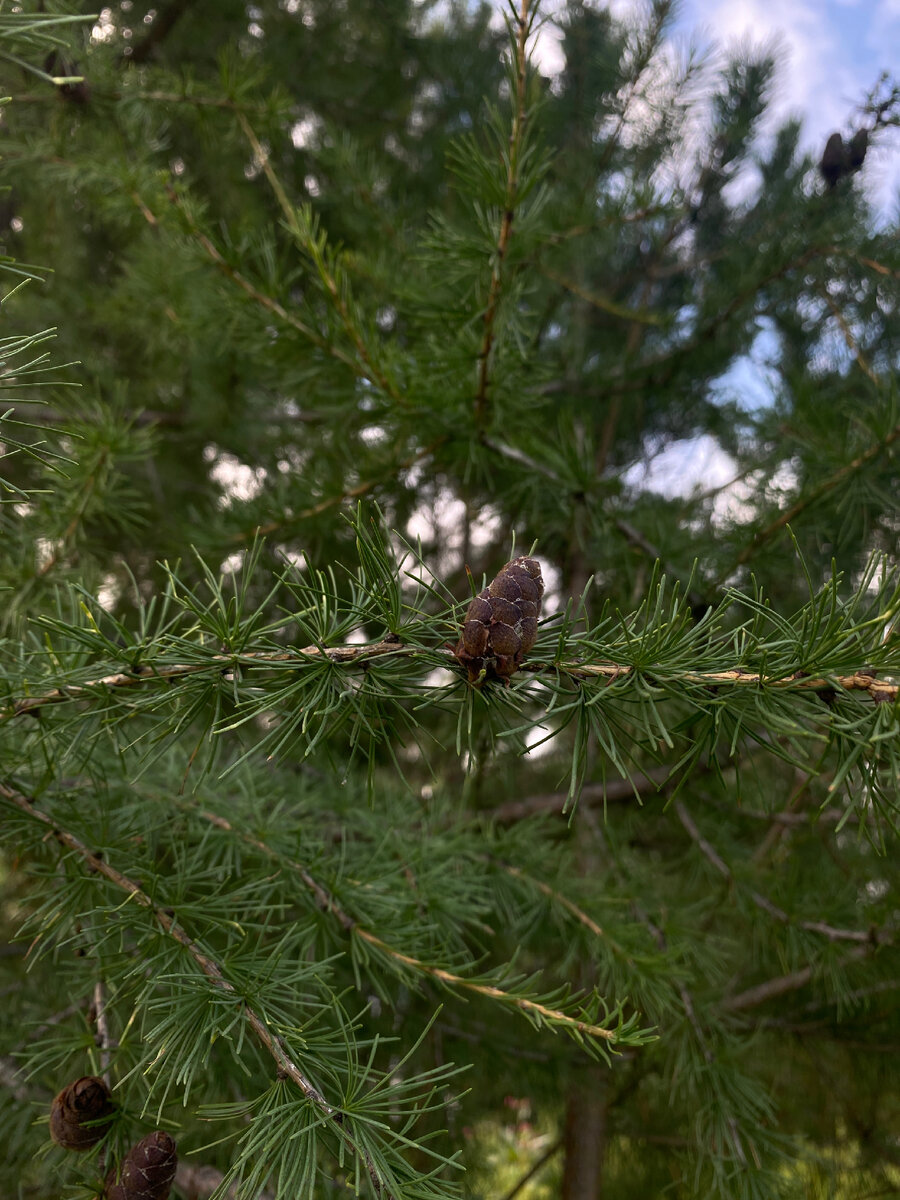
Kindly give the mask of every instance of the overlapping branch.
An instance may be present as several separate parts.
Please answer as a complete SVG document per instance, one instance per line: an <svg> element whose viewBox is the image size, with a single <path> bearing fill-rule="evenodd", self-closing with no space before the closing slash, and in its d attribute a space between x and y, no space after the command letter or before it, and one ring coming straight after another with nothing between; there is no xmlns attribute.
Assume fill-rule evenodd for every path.
<svg viewBox="0 0 900 1200"><path fill-rule="evenodd" d="M218 962L179 925L172 911L159 905L145 892L140 883L122 873L73 834L60 827L50 816L37 807L26 797L0 782L0 796L33 819L47 826L52 837L63 847L79 856L91 871L102 876L151 914L164 933L179 943L217 990L234 997L261 1046L270 1054L280 1073L297 1086L304 1096L330 1123L331 1127L351 1153L362 1158L376 1194L386 1200L390 1200L390 1193L386 1190L371 1158L365 1149L357 1145L350 1130L344 1122L339 1107L330 1103L305 1072L283 1040L268 1024L236 991Z"/></svg>

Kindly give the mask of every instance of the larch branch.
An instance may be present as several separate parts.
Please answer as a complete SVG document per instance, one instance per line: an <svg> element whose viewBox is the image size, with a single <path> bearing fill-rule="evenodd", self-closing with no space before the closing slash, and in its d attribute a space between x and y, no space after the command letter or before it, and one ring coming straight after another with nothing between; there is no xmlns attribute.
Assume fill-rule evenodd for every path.
<svg viewBox="0 0 900 1200"><path fill-rule="evenodd" d="M848 463L843 466L784 511L766 527L756 533L721 576L726 579L735 569L749 561L758 550L798 516L844 482L848 478L874 461L900 439L900 422L881 439L873 443Z"/></svg>
<svg viewBox="0 0 900 1200"><path fill-rule="evenodd" d="M425 648L387 641L335 647L309 646L298 650L221 653L213 653L202 662L136 666L77 683L64 684L37 695L10 699L0 707L0 722L49 706L76 700L88 700L100 693L130 688L157 681L172 681L193 675L219 672L228 667L269 667L301 671L312 662L326 660L341 667L362 664L386 655L411 659L423 658L433 665L436 658L449 668L457 666L453 651L447 648ZM862 669L849 676L811 677L799 672L771 677L736 667L725 670L665 672L664 680L671 684L672 680L715 691L727 687L833 693L837 690L866 692L875 702L897 702L900 685L881 680ZM610 682L638 675L647 682L654 682L654 669L614 663L563 662L559 664L524 662L520 671L533 675L563 675L575 681L603 680Z"/></svg>
<svg viewBox="0 0 900 1200"><path fill-rule="evenodd" d="M883 929L857 930L836 927L824 921L797 920L761 892L751 888L747 890L755 906L778 922L820 935L832 942L847 941L872 945L889 944L894 940L891 931ZM731 869L708 839L704 836L688 811L683 801L679 799L675 802L674 807L680 822L692 840L715 869L732 887L741 887Z"/></svg>
<svg viewBox="0 0 900 1200"><path fill-rule="evenodd" d="M261 1045L271 1056L282 1074L293 1082L312 1105L330 1119L342 1142L355 1154L362 1158L377 1195L389 1198L367 1150L356 1145L349 1130L342 1123L340 1109L330 1103L297 1063L282 1038L271 1030L265 1020L249 1006L226 977L219 963L196 942L178 923L171 909L160 907L143 889L140 884L115 868L104 858L89 849L79 838L62 828L49 816L23 795L0 783L0 796L35 820L49 827L52 837L63 847L79 856L93 873L101 875L152 915L162 930L182 946L217 990L233 996Z"/></svg>
<svg viewBox="0 0 900 1200"><path fill-rule="evenodd" d="M238 121L276 198L291 232L312 259L325 289L346 333L354 345L359 362L357 373L378 386L380 390L400 405L405 403L404 397L375 362L372 354L353 319L335 278L314 238L307 235L298 221L296 211L271 164L269 156L243 112L237 111Z"/></svg>
<svg viewBox="0 0 900 1200"><path fill-rule="evenodd" d="M416 957L406 954L361 925L345 910L331 893L315 879L303 864L278 852L263 841L236 828L225 818L208 810L198 810L200 815L218 828L231 833L272 859L288 866L297 873L315 899L318 908L335 917L345 931L359 938L402 965L420 974L426 975L451 988L468 990L490 999L516 1007L556 1024L573 1029L580 1033L612 1042L616 1041L615 1031L583 1021L524 997L514 995L492 985L487 985L424 962ZM596 933L602 936L602 930L591 922Z"/></svg>

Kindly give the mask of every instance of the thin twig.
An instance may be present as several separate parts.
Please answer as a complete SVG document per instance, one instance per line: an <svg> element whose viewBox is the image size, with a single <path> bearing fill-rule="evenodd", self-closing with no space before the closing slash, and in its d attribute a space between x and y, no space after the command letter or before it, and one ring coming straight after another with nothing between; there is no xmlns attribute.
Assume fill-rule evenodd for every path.
<svg viewBox="0 0 900 1200"><path fill-rule="evenodd" d="M108 451L104 449L99 456L94 468L84 483L81 495L72 516L57 545L45 561L36 572L37 577L44 577L55 567L69 543L74 537L84 516L91 498L97 485L98 476L106 462Z"/></svg>
<svg viewBox="0 0 900 1200"><path fill-rule="evenodd" d="M670 779L672 773L668 767L654 768L626 779L615 779L604 783L586 784L578 795L579 804L618 802L639 799L642 795L656 795ZM566 815L566 803L571 799L567 792L554 792L534 795L506 802L484 811L479 817L498 824L512 823L540 813L549 812Z"/></svg>
<svg viewBox="0 0 900 1200"><path fill-rule="evenodd" d="M799 515L841 484L850 476L867 466L900 439L900 424L896 424L883 439L873 443L851 461L845 464L806 495L799 499L762 530L758 531L720 576L720 582L730 576L734 570L746 563L759 549Z"/></svg>
<svg viewBox="0 0 900 1200"><path fill-rule="evenodd" d="M808 984L813 975L813 967L809 965L797 971L767 980L725 1000L722 1006L727 1012L734 1012L756 1007L790 992L800 989ZM874 947L859 947L843 958L838 965L842 967L867 956Z"/></svg>
<svg viewBox="0 0 900 1200"><path fill-rule="evenodd" d="M266 536L283 531L302 521L316 516L348 501L362 497L387 480L396 478L400 471L405 470L431 456L447 439L447 435L442 435L392 467L382 475L365 481L336 495L323 500L308 508L256 527L253 531L240 531L232 536L231 542L245 542L256 536Z"/></svg>
<svg viewBox="0 0 900 1200"><path fill-rule="evenodd" d="M368 378L368 372L364 371L354 357L345 353L300 318L287 310L277 301L261 292L225 259L213 242L199 228L187 212L174 189L169 189L169 198L183 216L188 232L220 270L249 296L255 302L297 331L319 349L335 358L353 371L359 378ZM146 220L154 216L138 197L136 201Z"/></svg>
<svg viewBox="0 0 900 1200"><path fill-rule="evenodd" d="M549 268L541 267L541 274L567 291L583 300L590 306L626 321L658 326L664 324L665 316L650 310L636 309L619 304L611 299L585 287L573 280L565 278Z"/></svg>
<svg viewBox="0 0 900 1200"><path fill-rule="evenodd" d="M823 299L835 318L841 330L848 348L853 355L860 368L873 384L879 387L879 380L863 354L842 311L824 287L817 289L819 295Z"/></svg>
<svg viewBox="0 0 900 1200"><path fill-rule="evenodd" d="M97 979L94 989L91 1007L91 1016L96 1028L95 1042L99 1049L100 1055L101 1073L108 1087L111 1087L110 1071L111 1047L109 1028L106 1013L104 984L101 979Z"/></svg>
<svg viewBox="0 0 900 1200"><path fill-rule="evenodd" d="M514 1200L522 1190L564 1146L565 1138L561 1138L556 1141L542 1154L538 1158L504 1197L503 1200Z"/></svg>
<svg viewBox="0 0 900 1200"><path fill-rule="evenodd" d="M344 328L354 345L362 368L357 372L364 378L376 384L385 394L398 403L404 403L404 398L374 361L372 355L351 315L337 282L314 239L305 232L298 221L296 211L272 166L268 153L257 137L245 114L238 110L237 119L278 202L290 230L313 260L333 306L339 317Z"/></svg>
<svg viewBox="0 0 900 1200"><path fill-rule="evenodd" d="M753 853L751 861L753 865L758 867L764 862L786 835L789 827L785 822L778 821L773 818L769 829L759 845ZM800 782L794 789L788 801L788 811L796 811L799 806L804 795L811 787L814 780L822 781L822 768L826 751L824 751L814 770L807 772L800 772Z"/></svg>
<svg viewBox="0 0 900 1200"><path fill-rule="evenodd" d="M873 928L869 930L860 930L837 928L823 921L796 920L763 894L751 888L748 892L754 904L778 922L818 934L833 942L846 941L875 945L891 944L895 937L890 930ZM716 849L701 832L688 811L682 799L678 799L673 806L683 827L702 853L718 872L733 887L740 886L733 873Z"/></svg>

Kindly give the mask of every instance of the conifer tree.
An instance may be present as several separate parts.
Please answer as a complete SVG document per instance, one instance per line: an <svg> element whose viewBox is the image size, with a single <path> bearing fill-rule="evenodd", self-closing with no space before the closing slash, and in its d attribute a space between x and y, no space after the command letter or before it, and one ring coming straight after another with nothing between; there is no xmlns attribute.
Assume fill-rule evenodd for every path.
<svg viewBox="0 0 900 1200"><path fill-rule="evenodd" d="M573 0L560 17L565 68L549 80L530 57L542 16L537 0L515 0L498 31L486 6L284 0L245 4L119 0L86 21L86 4L45 2L1 12L5 264L0 480L0 984L7 1011L0 1040L3 1195L318 1197L685 1197L853 1196L898 1188L897 838L900 704L896 363L900 346L897 228L877 222L864 197L865 165L826 186L793 121L760 138L776 65L767 53L746 48L719 71L670 44L671 0L627 21ZM655 455L703 439L735 462L730 485L666 497L640 484ZM885 76L847 125L890 153L900 94ZM769 400L750 409L730 382L748 355L768 355Z"/></svg>

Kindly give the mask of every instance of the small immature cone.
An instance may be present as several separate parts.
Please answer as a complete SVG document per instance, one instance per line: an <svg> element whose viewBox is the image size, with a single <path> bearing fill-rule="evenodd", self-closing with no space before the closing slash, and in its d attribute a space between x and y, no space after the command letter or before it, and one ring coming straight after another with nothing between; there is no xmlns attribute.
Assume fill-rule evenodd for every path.
<svg viewBox="0 0 900 1200"><path fill-rule="evenodd" d="M50 1131L52 1139L63 1148L78 1151L87 1150L100 1142L110 1128L111 1120L101 1120L111 1117L114 1109L109 1090L105 1082L99 1077L82 1077L66 1087L57 1095L52 1104L50 1119Z"/></svg>
<svg viewBox="0 0 900 1200"><path fill-rule="evenodd" d="M105 1187L105 1200L167 1200L175 1176L177 1165L176 1144L170 1135L163 1131L157 1131L146 1136L129 1150L118 1171L114 1167L107 1176Z"/></svg>
<svg viewBox="0 0 900 1200"><path fill-rule="evenodd" d="M847 157L848 167L852 172L860 169L864 162L868 146L868 130L864 128L857 131L851 139L847 148Z"/></svg>
<svg viewBox="0 0 900 1200"><path fill-rule="evenodd" d="M544 585L539 561L523 555L507 563L488 587L482 590L472 601L467 612L461 637L454 650L455 656L467 669L470 682L479 686L481 681L492 678L506 680L518 670L523 658L535 641Z"/></svg>

